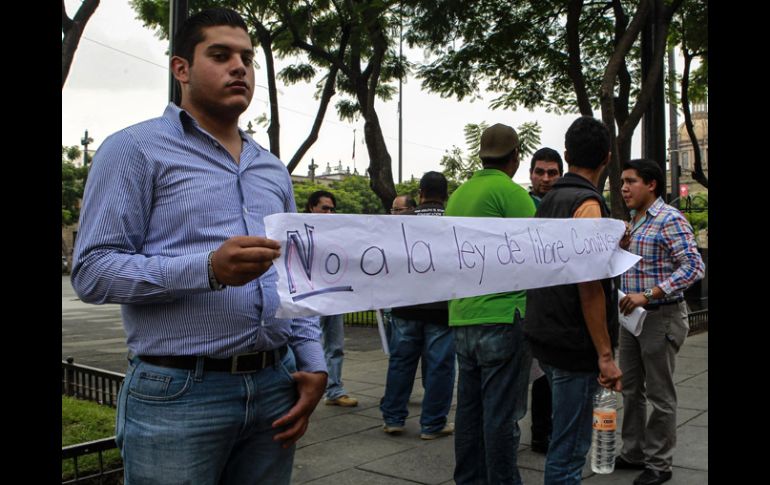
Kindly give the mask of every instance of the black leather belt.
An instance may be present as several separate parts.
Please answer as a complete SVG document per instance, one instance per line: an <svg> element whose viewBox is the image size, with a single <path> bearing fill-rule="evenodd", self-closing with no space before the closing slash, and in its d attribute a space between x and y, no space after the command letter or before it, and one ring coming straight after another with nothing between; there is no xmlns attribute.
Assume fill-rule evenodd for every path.
<svg viewBox="0 0 770 485"><path fill-rule="evenodd" d="M660 303L656 303L644 305L644 310L651 311L658 310L660 307L670 305L677 304L683 301L684 299L683 297L679 297L672 300L665 301Z"/></svg>
<svg viewBox="0 0 770 485"><path fill-rule="evenodd" d="M277 349L258 352L239 354L229 358L218 358L204 357L203 371L229 372L235 374L254 373L274 364L285 356L288 347L285 345ZM146 356L139 356L140 360L153 365L190 370L195 370L198 357L194 356Z"/></svg>

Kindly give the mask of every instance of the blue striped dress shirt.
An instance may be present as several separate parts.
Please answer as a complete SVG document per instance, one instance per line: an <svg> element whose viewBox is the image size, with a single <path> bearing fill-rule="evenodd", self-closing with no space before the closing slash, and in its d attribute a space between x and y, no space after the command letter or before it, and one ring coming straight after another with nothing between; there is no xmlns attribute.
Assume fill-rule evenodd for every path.
<svg viewBox="0 0 770 485"><path fill-rule="evenodd" d="M296 212L290 177L283 163L240 130L243 146L239 165L223 146L178 106L170 103L163 116L131 126L108 137L94 156L85 191L72 273L73 287L84 303L121 303L128 348L134 355L202 355L221 358L245 352L274 349L288 342L295 354L300 371L326 371L317 318L278 319L274 316L278 306L277 271L272 267L258 279L239 287L230 286L221 291L210 290L207 268L207 255L230 237L241 235L265 236L263 217L274 213Z"/></svg>

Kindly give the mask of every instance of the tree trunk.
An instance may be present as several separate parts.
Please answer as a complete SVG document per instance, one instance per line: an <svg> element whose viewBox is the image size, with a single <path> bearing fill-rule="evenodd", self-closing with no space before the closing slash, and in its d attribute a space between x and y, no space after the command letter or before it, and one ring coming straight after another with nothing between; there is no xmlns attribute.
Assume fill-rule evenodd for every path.
<svg viewBox="0 0 770 485"><path fill-rule="evenodd" d="M271 35L269 31L260 25L255 23L255 25L260 43L264 53L269 98L270 112L270 122L267 131L271 153L280 159L280 120L275 69Z"/></svg>
<svg viewBox="0 0 770 485"><path fill-rule="evenodd" d="M685 59L684 70L682 78L681 87L682 92L681 96L681 100L684 114L685 126L693 148L694 162L694 169L692 174L692 178L708 189L708 180L703 171L699 144L693 126L689 102L689 78L691 63L693 57L684 46L683 53Z"/></svg>
<svg viewBox="0 0 770 485"><path fill-rule="evenodd" d="M392 160L386 146L384 138L377 114L374 110L370 110L363 115L365 120L364 131L367 150L370 160L368 170L370 181L370 186L382 203L386 211L391 207L393 199L397 196L396 192L391 168Z"/></svg>
<svg viewBox="0 0 770 485"><path fill-rule="evenodd" d="M320 101L316 117L310 133L297 150L287 166L287 170L291 174L304 156L317 139L329 103L335 92L335 86L338 70L333 64L330 68Z"/></svg>
<svg viewBox="0 0 770 485"><path fill-rule="evenodd" d="M621 37L616 39L614 52L608 62L605 71L599 93L602 118L610 133L610 142L611 156L608 174L610 180L611 204L611 216L622 220L625 216L626 209L620 194L620 177L621 169L620 150L616 133L614 85L619 72L624 65L624 59L638 35L648 15L650 8L650 1L642 0L632 21ZM616 22L620 20L616 9ZM625 138L621 137L621 141Z"/></svg>
<svg viewBox="0 0 770 485"><path fill-rule="evenodd" d="M67 16L64 0L62 0L62 31L64 35L62 41L62 75L61 82L62 90L68 76L72 62L85 26L99 4L101 0L84 0L77 12L73 20Z"/></svg>
<svg viewBox="0 0 770 485"><path fill-rule="evenodd" d="M583 75L579 37L579 30L580 16L583 5L583 0L571 0L568 7L568 12L566 28L567 33L568 55L568 73L573 85L577 98L578 106L581 114L587 116L593 116L593 113L585 84L585 80Z"/></svg>
<svg viewBox="0 0 770 485"><path fill-rule="evenodd" d="M607 66L600 91L600 99L603 119L610 129L612 154L609 170L612 217L623 219L627 217L627 209L622 201L621 190L622 183L620 179L622 163L630 159L630 144L633 133L652 99L653 86L662 74L662 61L665 53L667 31L674 13L681 4L681 0L675 0L669 7L664 7L661 0L642 1L632 21L619 40L616 33L616 48ZM640 31L649 14L651 1L659 3L655 8L656 16L649 21L655 21L660 34L654 47L652 67L643 83L635 104L630 114L627 110L627 102L624 112L616 112L615 108L617 99L613 97L614 82L617 76L621 77L621 94L625 88L623 84L625 61L631 42L638 37ZM619 129L616 137L615 123L618 123Z"/></svg>

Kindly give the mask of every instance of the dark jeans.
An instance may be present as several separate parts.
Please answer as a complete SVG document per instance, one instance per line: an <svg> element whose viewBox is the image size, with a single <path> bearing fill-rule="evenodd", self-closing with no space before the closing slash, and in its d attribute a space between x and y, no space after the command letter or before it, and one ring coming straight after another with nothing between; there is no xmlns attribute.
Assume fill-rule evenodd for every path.
<svg viewBox="0 0 770 485"><path fill-rule="evenodd" d="M517 466L517 451L520 435L518 422L526 413L528 378L531 361L531 353L523 337L521 321L517 311L513 324L474 325L453 327L459 371L458 394L456 414L455 449L456 464L454 478L458 485L471 484L521 484L522 480Z"/></svg>
<svg viewBox="0 0 770 485"><path fill-rule="evenodd" d="M533 381L532 388L531 421L532 441L544 444L549 442L552 429L552 419L551 421L552 407L551 402L552 398L547 376L543 375Z"/></svg>

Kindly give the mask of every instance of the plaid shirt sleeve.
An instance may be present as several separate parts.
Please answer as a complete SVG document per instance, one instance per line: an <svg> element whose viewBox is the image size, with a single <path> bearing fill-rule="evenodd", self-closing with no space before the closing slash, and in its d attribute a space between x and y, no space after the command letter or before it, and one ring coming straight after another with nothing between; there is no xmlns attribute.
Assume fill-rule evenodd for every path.
<svg viewBox="0 0 770 485"><path fill-rule="evenodd" d="M661 235L670 249L670 256L673 262L675 270L670 276L658 284L659 288L664 291L667 295L673 292L684 290L703 277L705 273L705 266L698 250L692 229L689 223L681 213L672 211L668 215L661 229Z"/></svg>

